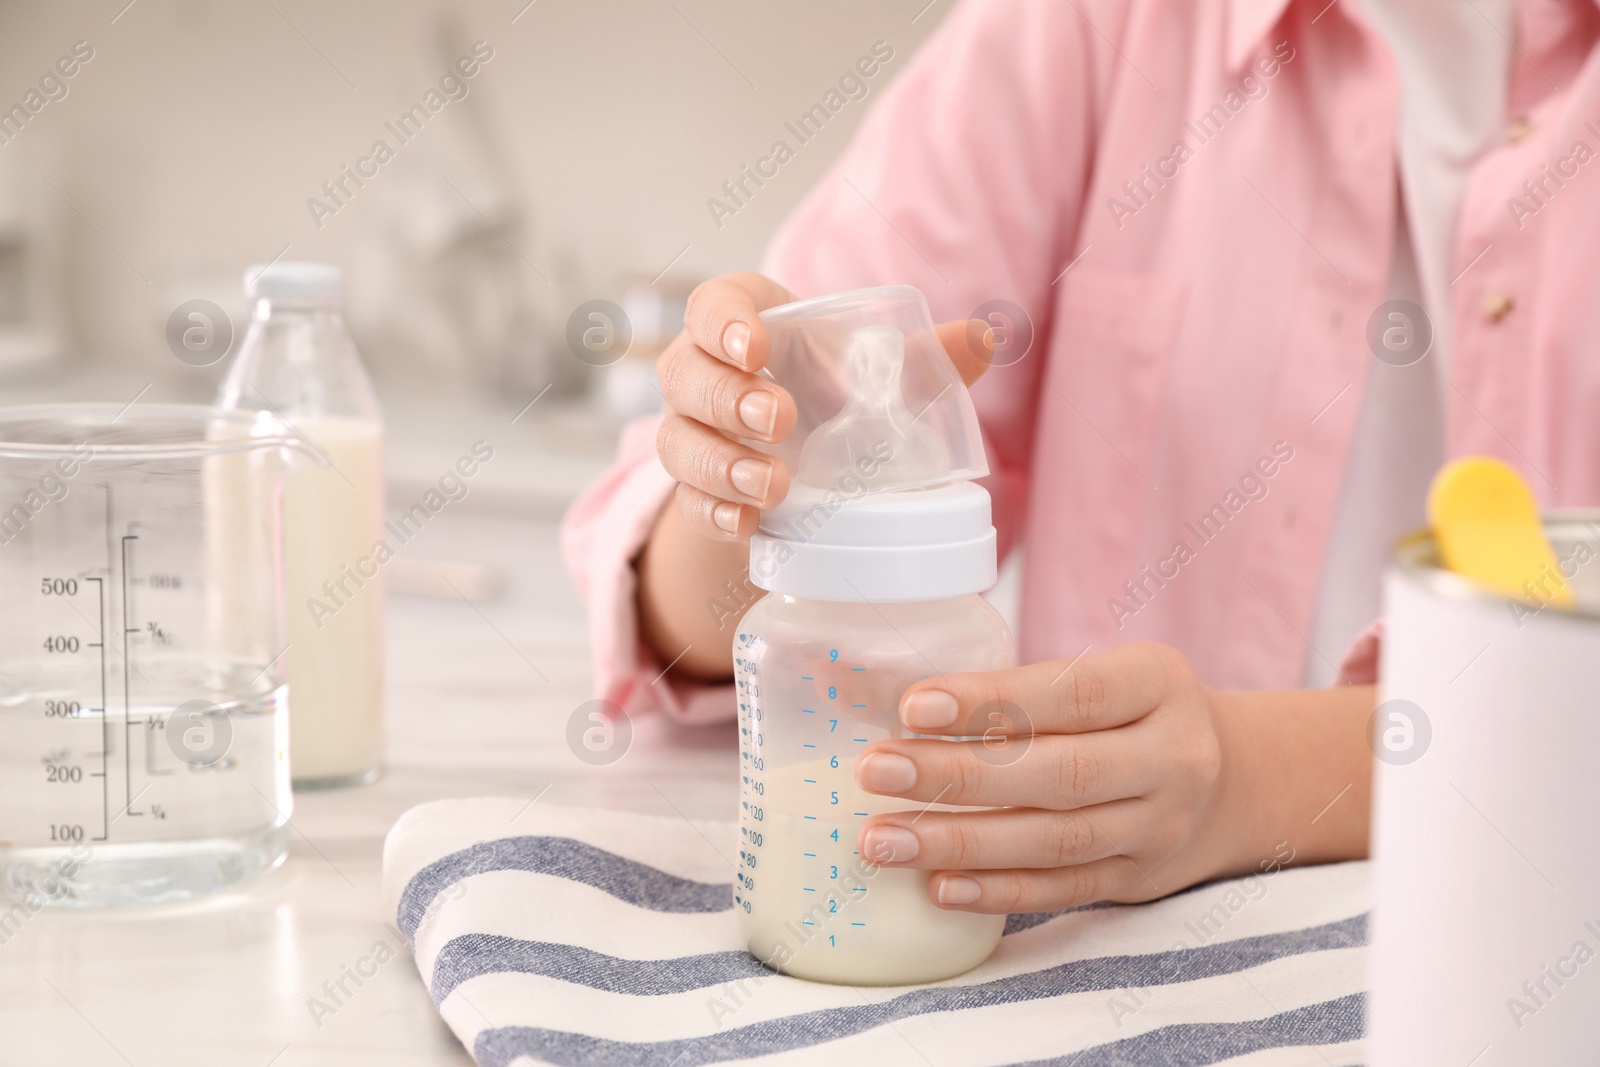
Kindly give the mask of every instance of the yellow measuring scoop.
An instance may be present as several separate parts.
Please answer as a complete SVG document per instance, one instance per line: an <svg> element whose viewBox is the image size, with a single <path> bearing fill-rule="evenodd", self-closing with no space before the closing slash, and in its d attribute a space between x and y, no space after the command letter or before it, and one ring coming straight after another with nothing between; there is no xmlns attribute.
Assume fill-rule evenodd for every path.
<svg viewBox="0 0 1600 1067"><path fill-rule="evenodd" d="M1446 568L1507 595L1541 604L1574 607L1574 599L1570 585L1563 579L1557 558L1545 537L1535 498L1519 474L1505 462L1485 457L1465 457L1446 464L1432 480L1427 510L1441 561Z"/></svg>

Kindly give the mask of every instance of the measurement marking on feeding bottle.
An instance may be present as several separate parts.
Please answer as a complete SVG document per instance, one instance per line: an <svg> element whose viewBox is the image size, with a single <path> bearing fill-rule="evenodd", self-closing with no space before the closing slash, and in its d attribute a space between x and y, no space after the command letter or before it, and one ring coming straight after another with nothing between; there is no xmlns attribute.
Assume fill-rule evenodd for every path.
<svg viewBox="0 0 1600 1067"><path fill-rule="evenodd" d="M741 717L742 801L742 857L734 902L753 952L763 956L774 939L791 944L799 937L802 957L842 961L806 967L851 968L859 961L880 961L901 942L921 945L920 927L942 917L927 900L926 873L882 868L867 861L857 842L864 821L896 806L865 795L854 782L854 765L864 745L893 736L893 724L878 721L896 701L887 676L876 668L869 685L865 667L850 666L849 648L798 648L766 663L754 652L757 635L741 635L735 651ZM777 643L762 651L776 656Z"/></svg>

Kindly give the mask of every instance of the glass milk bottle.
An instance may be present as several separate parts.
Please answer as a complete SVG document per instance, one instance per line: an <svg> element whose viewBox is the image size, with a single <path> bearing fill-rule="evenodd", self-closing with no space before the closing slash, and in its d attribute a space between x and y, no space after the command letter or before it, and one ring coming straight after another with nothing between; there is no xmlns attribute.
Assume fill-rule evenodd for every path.
<svg viewBox="0 0 1600 1067"><path fill-rule="evenodd" d="M751 546L750 579L769 592L740 621L734 644L741 745L740 869L735 891L736 910L749 951L773 968L798 977L855 984L902 984L940 980L966 971L988 957L999 942L1006 917L941 909L931 901L927 870L877 867L859 853L858 837L867 817L925 805L864 793L854 781L856 758L872 742L909 735L898 719L899 700L911 683L944 673L1000 670L1014 665L1014 645L1002 617L980 596L996 579L996 543L987 492L970 480L986 472L969 397L934 337L925 305L916 290L894 289L850 293L767 312L775 352L768 371L795 394L801 418L791 441L774 449L796 474L785 502L766 513Z"/></svg>
<svg viewBox="0 0 1600 1067"><path fill-rule="evenodd" d="M284 498L284 567L289 626L285 658L289 686L291 771L296 789L368 783L379 775L383 742L383 566L391 552L384 544L383 423L372 385L341 317L342 274L336 267L306 263L281 263L247 269L244 286L253 316L238 356L218 393L220 407L270 410L285 420L328 463L292 474Z"/></svg>

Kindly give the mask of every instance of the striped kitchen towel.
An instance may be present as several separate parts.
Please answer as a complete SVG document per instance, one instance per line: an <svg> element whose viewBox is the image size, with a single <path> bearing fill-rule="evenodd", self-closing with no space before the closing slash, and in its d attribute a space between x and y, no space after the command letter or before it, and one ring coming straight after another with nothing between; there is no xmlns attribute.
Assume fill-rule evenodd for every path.
<svg viewBox="0 0 1600 1067"><path fill-rule="evenodd" d="M385 893L440 1014L482 1067L534 1064L688 1067L705 1064L906 1064L937 1067L1249 1064L1253 1067L1342 1067L1362 1061L1367 901L1366 864L1266 870L1248 878L1199 887L1152 903L1011 916L999 949L986 963L957 978L923 986L855 987L811 983L766 971L741 948L732 903L736 825L562 807L519 799L484 798L433 802L406 812L387 837L384 858Z"/></svg>

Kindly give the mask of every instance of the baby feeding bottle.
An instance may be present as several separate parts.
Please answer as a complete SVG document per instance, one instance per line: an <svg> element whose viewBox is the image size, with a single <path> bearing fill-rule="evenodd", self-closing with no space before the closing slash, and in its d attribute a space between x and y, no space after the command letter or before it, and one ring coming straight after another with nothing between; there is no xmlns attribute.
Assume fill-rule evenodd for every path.
<svg viewBox="0 0 1600 1067"><path fill-rule="evenodd" d="M1005 916L943 910L931 902L926 870L876 867L858 851L859 830L869 815L924 808L922 804L863 793L853 779L857 757L871 742L909 735L898 719L899 698L913 682L943 674L1013 667L1013 642L1003 619L980 595L995 583L996 543L988 493L972 480L988 473L975 413L961 378L938 342L925 301L917 289L892 286L797 302L763 314L773 341L766 373L793 394L800 415L794 434L777 446L759 446L783 460L794 476L788 498L765 514L751 545L749 578L768 593L741 620L734 645L741 742L740 868L734 896L748 951L776 970L812 980L883 985L934 981L962 973L984 960L999 943Z"/></svg>

